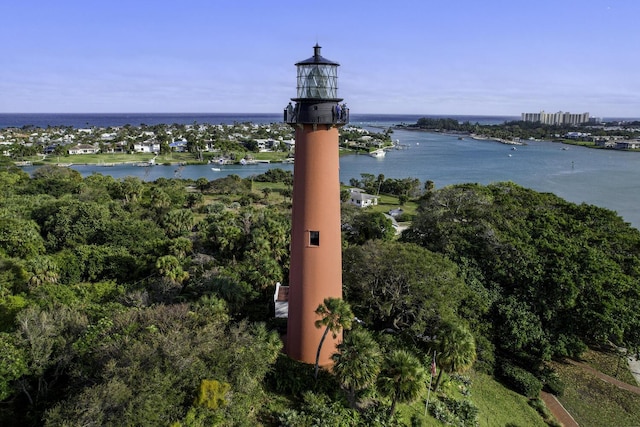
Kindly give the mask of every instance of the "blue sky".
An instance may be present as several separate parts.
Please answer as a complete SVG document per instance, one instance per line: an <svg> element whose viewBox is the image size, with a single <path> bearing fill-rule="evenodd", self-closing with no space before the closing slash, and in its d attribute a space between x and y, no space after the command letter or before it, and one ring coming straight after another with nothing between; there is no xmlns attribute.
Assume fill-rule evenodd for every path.
<svg viewBox="0 0 640 427"><path fill-rule="evenodd" d="M639 0L540 0L533 2L510 0L441 0L391 1L190 0L172 1L100 0L6 0L0 3L0 113L34 112L252 112L279 113L295 93L295 62L311 57L313 44L320 43L323 56L340 63L339 93L355 113L518 115L522 112L554 111L587 112L600 117L640 117L640 60L637 18L640 14Z"/></svg>

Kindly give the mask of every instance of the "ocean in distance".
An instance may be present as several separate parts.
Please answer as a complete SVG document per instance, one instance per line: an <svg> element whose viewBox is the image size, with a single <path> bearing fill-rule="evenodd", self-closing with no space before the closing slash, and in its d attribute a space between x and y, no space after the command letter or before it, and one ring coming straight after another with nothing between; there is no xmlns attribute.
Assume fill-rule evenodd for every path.
<svg viewBox="0 0 640 427"><path fill-rule="evenodd" d="M128 124L133 126L165 124L190 124L196 123L221 124L228 124L248 122L263 124L282 122L283 113L137 113L0 113L0 128L30 126L42 128L61 126L71 126L75 128L123 126ZM352 113L350 119L352 125L373 124L379 126L388 126L401 123L412 124L422 117L437 118L452 118L462 122L478 123L482 125L498 124L514 120L519 120L520 116L457 115L401 114L356 114ZM613 118L603 118L607 121L639 120L631 118Z"/></svg>
<svg viewBox="0 0 640 427"><path fill-rule="evenodd" d="M202 124L228 124L249 122L259 124L265 124L283 121L283 115L279 113L139 113L13 113L0 113L0 128L32 126L42 128L61 126L71 126L75 128L102 127L123 126L128 124L133 126L165 124L193 124L194 122ZM355 125L364 124L389 125L404 123L411 124L423 117L440 118L453 118L462 122L466 121L482 124L496 124L511 120L516 120L520 117L510 116L481 116L461 115L379 114L351 114L351 123Z"/></svg>
<svg viewBox="0 0 640 427"><path fill-rule="evenodd" d="M592 204L614 210L636 228L640 227L640 153L593 149L541 141L533 141L524 146L513 147L490 141L477 141L467 138L460 140L457 136L417 131L396 130L393 135L407 149L390 151L384 158L377 159L366 155L345 155L340 160L340 180L347 184L351 178L360 178L361 173L383 174L388 178L418 178L422 182L432 179L437 189L452 184L471 182L485 184L502 181L510 181L537 191L553 193L571 202ZM78 127L94 126L102 127L144 123L227 123L242 122L269 123L282 121L279 114L112 114L12 115L0 114L0 127L32 125L40 127L62 125ZM196 179L202 177L214 179L230 174L246 177L262 173L273 166L292 171L294 166L274 163L269 165L223 166L220 171L213 171L206 165L177 167L171 166L138 167L127 165L109 167L73 165L83 176L99 173L116 177L135 176L150 181L163 177ZM424 115L353 115L350 124L366 127L378 128L403 123L413 123ZM444 116L474 123L489 124L501 123L518 117L476 116ZM25 171L32 172L34 168L25 168ZM15 116L23 116L20 122Z"/></svg>

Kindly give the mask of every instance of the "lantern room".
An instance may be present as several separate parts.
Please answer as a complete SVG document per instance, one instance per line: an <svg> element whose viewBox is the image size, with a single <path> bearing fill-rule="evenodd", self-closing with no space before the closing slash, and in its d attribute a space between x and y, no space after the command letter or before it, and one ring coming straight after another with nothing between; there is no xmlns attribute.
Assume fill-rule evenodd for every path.
<svg viewBox="0 0 640 427"><path fill-rule="evenodd" d="M337 97L337 69L339 64L322 57L319 52L321 48L317 43L314 47L314 55L310 58L295 64L297 68L297 99L312 99L335 100Z"/></svg>
<svg viewBox="0 0 640 427"><path fill-rule="evenodd" d="M314 124L343 125L348 123L348 110L345 104L339 104L343 101L337 95L338 83L338 68L339 64L322 57L320 53L321 47L316 43L313 56L295 64L297 68L297 97L292 99L296 104L289 104L284 112L284 122L291 124Z"/></svg>

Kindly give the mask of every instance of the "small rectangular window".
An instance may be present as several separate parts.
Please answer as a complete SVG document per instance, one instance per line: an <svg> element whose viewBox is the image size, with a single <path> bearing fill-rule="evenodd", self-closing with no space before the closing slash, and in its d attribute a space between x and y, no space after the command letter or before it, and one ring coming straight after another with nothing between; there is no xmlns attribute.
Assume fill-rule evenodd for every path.
<svg viewBox="0 0 640 427"><path fill-rule="evenodd" d="M319 246L319 231L310 231L309 234L309 245L312 246Z"/></svg>

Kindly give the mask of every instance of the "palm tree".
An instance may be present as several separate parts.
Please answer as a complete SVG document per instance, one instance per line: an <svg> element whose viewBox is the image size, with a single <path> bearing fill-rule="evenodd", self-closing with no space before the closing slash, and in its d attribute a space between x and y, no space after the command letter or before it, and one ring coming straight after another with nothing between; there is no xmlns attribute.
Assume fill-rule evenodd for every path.
<svg viewBox="0 0 640 427"><path fill-rule="evenodd" d="M156 262L156 268L160 275L167 278L173 282L178 284L182 284L185 280L189 278L189 272L184 271L179 260L175 256L171 255L167 255L158 258Z"/></svg>
<svg viewBox="0 0 640 427"><path fill-rule="evenodd" d="M44 255L39 255L32 258L27 262L26 269L29 275L28 284L29 287L34 288L44 284L50 284L57 283L59 276L59 268L55 261L51 257Z"/></svg>
<svg viewBox="0 0 640 427"><path fill-rule="evenodd" d="M319 305L315 313L323 318L315 322L315 328L326 327L319 344L316 356L315 369L314 377L317 378L319 367L319 359L322 346L329 331L331 331L334 340L342 329L351 329L351 327L354 316L348 303L340 298L329 297L324 299L323 304Z"/></svg>
<svg viewBox="0 0 640 427"><path fill-rule="evenodd" d="M443 371L460 373L471 367L476 358L476 351L475 340L472 334L463 326L453 323L444 324L436 344L437 350L437 362L441 368L436 381L435 390L437 390L442 378Z"/></svg>
<svg viewBox="0 0 640 427"><path fill-rule="evenodd" d="M347 392L347 397L351 407L355 407L356 399L356 392L367 388L374 384L381 369L382 354L377 343L366 329L360 328L356 328L345 335L344 341L337 346L338 351L331 356L334 363L333 372Z"/></svg>
<svg viewBox="0 0 640 427"><path fill-rule="evenodd" d="M409 403L415 401L423 393L425 386L426 371L418 358L405 350L393 350L384 360L382 369L378 378L378 389L382 394L391 398L392 402L389 415L393 416L398 402L405 403Z"/></svg>

